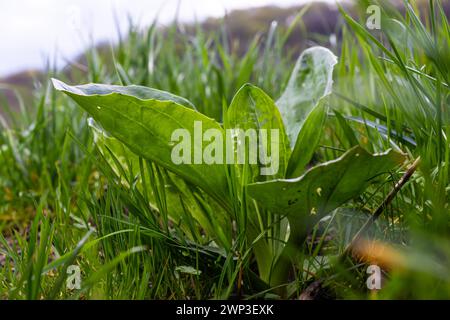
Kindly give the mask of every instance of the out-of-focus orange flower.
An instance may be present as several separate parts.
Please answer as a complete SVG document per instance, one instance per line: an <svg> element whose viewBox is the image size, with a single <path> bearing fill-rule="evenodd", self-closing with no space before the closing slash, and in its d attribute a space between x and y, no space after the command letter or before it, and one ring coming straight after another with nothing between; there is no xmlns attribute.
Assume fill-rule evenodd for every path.
<svg viewBox="0 0 450 320"><path fill-rule="evenodd" d="M352 249L352 255L356 258L364 262L377 265L384 269L402 269L406 268L407 260L403 253L391 245L376 240L372 240L360 239L355 244Z"/></svg>

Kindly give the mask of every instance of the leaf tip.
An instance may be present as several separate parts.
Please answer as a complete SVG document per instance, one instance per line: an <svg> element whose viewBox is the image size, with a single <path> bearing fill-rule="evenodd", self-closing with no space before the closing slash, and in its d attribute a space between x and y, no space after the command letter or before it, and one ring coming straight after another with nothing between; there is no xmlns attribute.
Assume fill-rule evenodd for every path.
<svg viewBox="0 0 450 320"><path fill-rule="evenodd" d="M55 78L51 78L51 82L52 82L54 88L59 91L64 91L65 89L65 84L61 81Z"/></svg>

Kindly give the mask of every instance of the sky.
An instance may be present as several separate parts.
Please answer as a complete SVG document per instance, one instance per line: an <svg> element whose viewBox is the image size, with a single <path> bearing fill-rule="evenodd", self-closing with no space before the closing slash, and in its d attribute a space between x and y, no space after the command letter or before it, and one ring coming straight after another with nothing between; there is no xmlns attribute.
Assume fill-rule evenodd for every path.
<svg viewBox="0 0 450 320"><path fill-rule="evenodd" d="M172 21L179 5L179 19L186 22L213 17L223 16L225 12L235 9L268 5L289 6L308 2L308 0L76 0L0 0L0 77L23 70L42 68L48 58L55 58L59 65L75 57L91 44L103 41L115 42L117 37L115 15L122 30L126 30L129 15L143 26L152 24L157 14L159 24L166 24ZM325 0L330 3L335 0Z"/></svg>

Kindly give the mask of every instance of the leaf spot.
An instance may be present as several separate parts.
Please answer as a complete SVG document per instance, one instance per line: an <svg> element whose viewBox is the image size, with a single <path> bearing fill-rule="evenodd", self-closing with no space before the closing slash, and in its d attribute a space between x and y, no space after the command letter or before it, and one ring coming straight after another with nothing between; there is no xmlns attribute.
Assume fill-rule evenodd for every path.
<svg viewBox="0 0 450 320"><path fill-rule="evenodd" d="M318 196L322 196L321 192L322 194L322 189L323 188L319 187L316 189L316 194L317 192Z"/></svg>

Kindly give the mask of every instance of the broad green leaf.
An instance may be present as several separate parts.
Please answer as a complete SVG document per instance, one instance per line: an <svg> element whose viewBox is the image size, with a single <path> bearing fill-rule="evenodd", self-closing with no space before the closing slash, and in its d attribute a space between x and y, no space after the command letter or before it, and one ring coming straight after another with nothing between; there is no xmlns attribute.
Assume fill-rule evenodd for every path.
<svg viewBox="0 0 450 320"><path fill-rule="evenodd" d="M187 235L191 235L191 240L197 240L195 237L196 225L191 225L193 218L205 230L207 234L217 242L221 244L219 234L228 234L231 227L225 211L210 198L207 198L211 206L214 206L214 217L210 217L197 203L189 185L183 179L172 173L161 170L162 176L164 180L164 194L166 198L167 212L174 223L184 230ZM140 170L140 164L139 157L133 153L122 143L115 138L109 135L90 117L88 123L94 135L94 142L110 166L118 176L129 175L133 181L136 174L141 174L141 179L145 179L149 180L148 173ZM142 182L136 186L143 192L147 191L147 200L157 209L157 203L153 193L148 190L144 190ZM112 158L110 151L114 154L115 159ZM222 244L226 247L228 242Z"/></svg>
<svg viewBox="0 0 450 320"><path fill-rule="evenodd" d="M250 159L256 160L257 163L250 164L251 172L251 182L265 180L269 180L268 178L284 177L286 169L289 152L289 145L282 120L279 112L272 99L260 89L250 84L245 84L238 92L233 99L227 113L225 124L225 129L241 129L243 133L252 130L256 133L256 138L258 141L256 144L257 148L253 148L249 147L250 139L244 135L237 135L235 149L239 151L239 146L245 146L248 156L245 163ZM262 140L259 134L264 134L267 138ZM265 175L261 175L261 171L265 169ZM273 173L271 175L268 168L272 169Z"/></svg>
<svg viewBox="0 0 450 320"><path fill-rule="evenodd" d="M131 170L130 175L134 177L139 171L139 156L133 153L121 142L109 134L99 126L93 118L88 118L88 125L93 135L93 140L96 146L102 154L109 165L118 177L124 175L123 168L127 168ZM119 162L119 163L113 160L110 154L111 151Z"/></svg>
<svg viewBox="0 0 450 320"><path fill-rule="evenodd" d="M315 108L310 113L307 117L298 135L295 147L288 162L288 167L286 175L286 178L291 178L298 177L304 172L305 168L312 158L317 147L320 141L326 118L328 108L326 105L327 102L325 98L320 100Z"/></svg>
<svg viewBox="0 0 450 320"><path fill-rule="evenodd" d="M246 147L249 157L254 156L260 160L261 153L271 158L270 165L266 164L262 165L260 161L256 164L248 165L247 167L239 166L239 173L243 175L249 173L242 179L244 184L284 177L286 170L290 149L281 116L273 100L260 89L247 83L238 92L233 99L225 118L225 129L253 130L267 134L267 140L259 139L258 150ZM260 226L271 219L277 220L276 216L269 217L263 212L258 212L248 208L248 223L246 227L246 235L248 243L253 243L253 249L258 266L259 274L264 281L268 281L273 263L281 252L283 247L282 242L264 237L260 237L261 233L266 231ZM285 219L270 230L270 236L286 240L287 221ZM276 169L272 175L261 175L260 169L270 167ZM242 146L248 143L247 139L237 136L237 146Z"/></svg>
<svg viewBox="0 0 450 320"><path fill-rule="evenodd" d="M207 197L207 201L214 209L214 216L210 216L207 211L203 210L196 200L191 190L195 188L173 173L161 170L161 177L163 180L164 191L163 192L166 198L167 213L173 222L185 232L186 236L190 237L191 241L201 242L202 238L199 232L198 226L195 222L199 224L209 237L227 249L230 245L230 241L222 235L231 234L231 225L226 211L212 199L205 194L202 196ZM146 199L156 209L158 207L153 188L145 188L142 179L146 179L148 186L149 182L149 172L146 170L140 171L139 157L130 151L125 145L115 138L106 133L91 117L88 123L94 135L94 142L113 171L120 177L127 175L132 179L134 185L134 177L139 173L141 177L137 186L142 193L147 195ZM125 186L130 188L130 183L126 183Z"/></svg>
<svg viewBox="0 0 450 320"><path fill-rule="evenodd" d="M376 155L370 154L362 148L358 146L347 152L340 158L317 166L309 170L301 177L294 179L277 180L252 184L248 186L248 192L258 203L267 209L277 213L287 215L291 228L291 236L301 240L315 223L328 213L363 192L374 178L393 169L404 161L404 155L390 150L385 153Z"/></svg>
<svg viewBox="0 0 450 320"><path fill-rule="evenodd" d="M195 109L194 105L186 99L167 92L152 88L134 85L126 86L109 85L99 84L91 84L75 86L69 86L58 80L52 79L55 88L61 91L67 91L77 95L86 96L117 94L134 97L141 100L148 100L171 101L188 108Z"/></svg>
<svg viewBox="0 0 450 320"><path fill-rule="evenodd" d="M191 109L180 104L180 99L167 93L151 91L139 90L138 96L133 96L136 92L136 88L97 85L69 86L57 80L53 80L55 88L65 93L82 107L109 133L127 146L132 152L161 166L175 173L189 182L201 188L225 207L229 206L228 199L226 172L224 164L206 164L202 162L194 165L194 156L195 150L203 150L202 136L206 130L213 129L223 132L221 126L213 120ZM173 148L177 142L172 142L172 134L179 129L184 129L190 134L191 152L191 163L175 164L171 156ZM197 136L193 133L197 123Z"/></svg>
<svg viewBox="0 0 450 320"><path fill-rule="evenodd" d="M314 47L304 51L297 61L284 92L276 103L281 113L290 143L292 150L296 145L297 137L305 121L309 114L317 105L320 99L331 93L333 68L337 62L336 56L328 49L321 47Z"/></svg>

